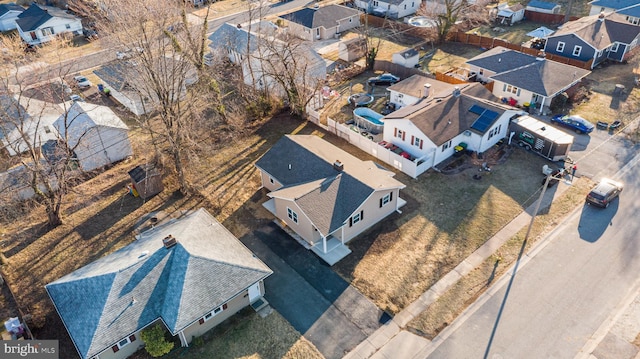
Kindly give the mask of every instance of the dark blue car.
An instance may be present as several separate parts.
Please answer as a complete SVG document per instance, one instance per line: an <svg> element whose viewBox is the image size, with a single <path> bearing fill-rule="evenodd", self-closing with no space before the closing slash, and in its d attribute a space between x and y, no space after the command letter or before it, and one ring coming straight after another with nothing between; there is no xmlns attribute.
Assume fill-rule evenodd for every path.
<svg viewBox="0 0 640 359"><path fill-rule="evenodd" d="M585 119L578 115L555 115L551 120L551 122L569 128L573 130L577 133L588 133L592 132L595 127L594 125Z"/></svg>

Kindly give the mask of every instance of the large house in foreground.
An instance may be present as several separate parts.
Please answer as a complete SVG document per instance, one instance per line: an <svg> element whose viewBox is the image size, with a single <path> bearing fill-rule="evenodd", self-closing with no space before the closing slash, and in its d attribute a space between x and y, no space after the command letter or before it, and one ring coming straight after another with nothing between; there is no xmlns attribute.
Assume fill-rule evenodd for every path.
<svg viewBox="0 0 640 359"><path fill-rule="evenodd" d="M382 168L371 161L363 161L317 136L309 135L287 135L282 138L261 158L257 161L256 166L260 171L262 187L268 190L269 200L263 205L278 218L280 224L289 228L295 232L301 244L313 251L330 264L334 263L351 252L344 245L364 231L398 210L406 202L399 197L399 191L406 186L394 178L394 172ZM331 252L342 253L335 257Z"/></svg>
<svg viewBox="0 0 640 359"><path fill-rule="evenodd" d="M140 234L133 243L113 253L99 259L49 284L44 286L82 359L124 359L145 345L139 333L145 328L157 323L163 325L173 336L177 336L183 346L188 346L191 341L251 304L261 303L264 292L263 280L273 272L210 214L204 208L157 226Z"/></svg>

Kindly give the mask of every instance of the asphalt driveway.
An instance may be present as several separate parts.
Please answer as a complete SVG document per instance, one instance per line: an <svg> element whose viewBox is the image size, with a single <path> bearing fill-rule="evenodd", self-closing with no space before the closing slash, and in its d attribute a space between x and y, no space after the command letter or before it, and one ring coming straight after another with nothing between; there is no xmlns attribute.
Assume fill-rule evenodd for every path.
<svg viewBox="0 0 640 359"><path fill-rule="evenodd" d="M373 303L345 281L327 265L311 252L304 248L273 223L269 223L258 228L252 233L241 238L242 242L273 270L273 274L265 280L266 298L270 305L288 320L296 330L303 334L305 338L312 342L327 359L341 358L380 326L383 313Z"/></svg>

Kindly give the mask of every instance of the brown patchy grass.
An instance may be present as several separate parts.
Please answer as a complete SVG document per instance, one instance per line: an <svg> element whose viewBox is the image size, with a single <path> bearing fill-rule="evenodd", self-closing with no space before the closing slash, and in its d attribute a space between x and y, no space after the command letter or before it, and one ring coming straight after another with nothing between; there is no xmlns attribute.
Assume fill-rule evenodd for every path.
<svg viewBox="0 0 640 359"><path fill-rule="evenodd" d="M426 337L432 339L443 329L447 326L469 305L488 289L492 282L505 273L517 259L522 247L527 228L525 227L504 244L495 254L488 258L478 267L461 279L408 325L408 329ZM537 216L530 235L525 247L525 253L533 247L543 236L547 234L575 209L576 202L581 202L591 187L591 181L585 178L581 178L573 182L572 187L565 192L560 199L556 200L548 210Z"/></svg>
<svg viewBox="0 0 640 359"><path fill-rule="evenodd" d="M353 253L334 266L337 271L382 308L394 314L403 309L522 211L531 201L531 195L539 188L541 175L540 170L546 160L516 149L503 164L492 164L492 174L485 174L481 181L472 180L472 176L478 173L477 166L454 175L427 173L414 180L400 174L398 178L408 186L401 192L401 196L408 204L400 210L404 213L391 215L390 219L378 224L350 244Z"/></svg>
<svg viewBox="0 0 640 359"><path fill-rule="evenodd" d="M511 26L507 26L491 24L486 25L475 28L467 32L468 33L480 35L482 36L501 39L513 44L520 44L532 39L532 38L526 35L529 32L536 29L541 26L545 26L552 29L554 27L548 24L526 21L521 21ZM506 31L494 31L495 28L500 28Z"/></svg>
<svg viewBox="0 0 640 359"><path fill-rule="evenodd" d="M432 56L423 63L423 67L431 73L440 72L445 72L450 69L456 67L464 67L464 63L469 59L481 53L481 49L475 46L459 43L454 43L448 42L437 48Z"/></svg>
<svg viewBox="0 0 640 359"><path fill-rule="evenodd" d="M119 164L77 187L64 204L65 224L47 232L44 221L46 217L42 208L23 214L18 221L5 221L2 225L2 239L0 249L7 258L7 264L2 266L2 273L13 288L22 311L33 314L36 337L60 339L61 357L74 359L77 355L63 326L44 290L44 285L126 245L133 241L137 222L146 214L160 210L175 218L188 210L205 207L238 237L248 232L260 219L261 196L254 197L259 187L259 180L253 162L285 133L294 132L300 122L283 115L266 122L256 122L245 134L216 147L203 148L202 151L213 155L199 160L194 157L190 161L195 167L190 177L195 190L191 196L183 197L175 194L177 186L170 171L165 179L165 191L147 201L128 195L125 186L130 181L126 172L136 164L144 162L150 146L143 133L135 129L131 134L137 156L132 162ZM317 351L306 343L295 341L290 351L304 353L307 347L309 357L317 357ZM273 333L269 330L262 330L263 340L278 341L277 335L285 332L274 328ZM285 337L292 338L297 334L290 327ZM262 353L260 357L280 357ZM305 353L297 357L307 357Z"/></svg>

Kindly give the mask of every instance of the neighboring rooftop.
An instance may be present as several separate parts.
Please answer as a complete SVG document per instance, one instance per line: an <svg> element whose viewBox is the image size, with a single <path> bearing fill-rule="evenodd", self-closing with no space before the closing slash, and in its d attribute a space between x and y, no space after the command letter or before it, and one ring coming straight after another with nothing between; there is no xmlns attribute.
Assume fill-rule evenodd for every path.
<svg viewBox="0 0 640 359"><path fill-rule="evenodd" d="M540 59L530 64L516 69L493 75L491 79L503 82L531 92L545 96L553 96L563 89L588 75L590 71L573 66L545 59Z"/></svg>
<svg viewBox="0 0 640 359"><path fill-rule="evenodd" d="M577 36L588 43L596 49L600 50L604 49L614 42L619 42L627 44L631 43L637 36L640 32L640 26L632 25L627 21L625 16L615 13L610 13L601 18L601 14L584 17L576 20L567 22L550 37L569 35Z"/></svg>
<svg viewBox="0 0 640 359"><path fill-rule="evenodd" d="M491 71L497 74L527 65L536 62L536 57L531 55L525 54L521 52L505 48L500 46L497 46L480 54L465 62L472 65Z"/></svg>
<svg viewBox="0 0 640 359"><path fill-rule="evenodd" d="M77 19L76 17L58 8L40 5L32 3L29 8L21 13L16 21L20 28L24 32L33 31L45 23L52 18L55 17L70 19Z"/></svg>
<svg viewBox="0 0 640 359"><path fill-rule="evenodd" d="M538 0L532 0L528 2L527 7L540 8L538 9L552 10L559 5L555 3Z"/></svg>
<svg viewBox="0 0 640 359"><path fill-rule="evenodd" d="M301 25L310 29L322 27L325 28L332 28L336 26L338 20L340 20L358 15L360 11L341 5L329 5L317 8L303 8L299 10L278 16L281 18Z"/></svg>
<svg viewBox="0 0 640 359"><path fill-rule="evenodd" d="M273 272L211 215L203 208L182 217L141 233L130 245L97 260L45 286L79 353L83 359L92 357L115 344L119 340L161 318L174 336L217 306L221 305L251 285L267 277ZM164 247L163 240L170 235L178 242L170 248Z"/></svg>
<svg viewBox="0 0 640 359"><path fill-rule="evenodd" d="M395 84L387 88L388 91L394 91L414 97L418 98L423 97L424 85L429 84L430 85L429 92L429 97L442 96L449 94L453 91L455 85L417 74L410 77Z"/></svg>

